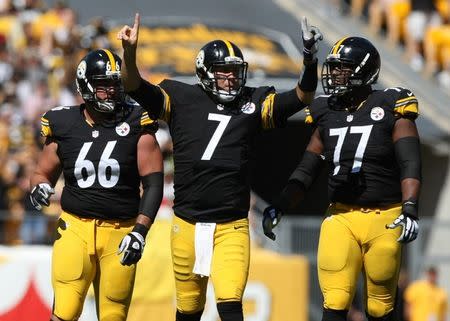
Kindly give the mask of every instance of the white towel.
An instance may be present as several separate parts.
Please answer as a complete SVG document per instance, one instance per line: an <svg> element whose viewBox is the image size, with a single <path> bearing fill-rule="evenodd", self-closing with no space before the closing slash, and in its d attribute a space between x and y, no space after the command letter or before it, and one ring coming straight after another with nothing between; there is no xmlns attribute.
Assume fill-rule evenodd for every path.
<svg viewBox="0 0 450 321"><path fill-rule="evenodd" d="M195 262L193 270L193 273L197 274L202 276L209 277L210 274L212 257L213 253L214 235L216 223L196 223L195 230Z"/></svg>

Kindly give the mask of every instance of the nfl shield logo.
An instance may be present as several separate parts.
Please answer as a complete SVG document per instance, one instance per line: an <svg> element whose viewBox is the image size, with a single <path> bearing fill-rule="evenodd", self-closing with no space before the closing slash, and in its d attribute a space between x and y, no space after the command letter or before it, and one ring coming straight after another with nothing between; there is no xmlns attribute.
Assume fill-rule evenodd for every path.
<svg viewBox="0 0 450 321"><path fill-rule="evenodd" d="M93 138L97 138L99 135L99 131L98 130L94 130L93 132L92 130L92 136Z"/></svg>
<svg viewBox="0 0 450 321"><path fill-rule="evenodd" d="M348 123L349 122L352 122L353 118L353 115L348 115L346 119Z"/></svg>

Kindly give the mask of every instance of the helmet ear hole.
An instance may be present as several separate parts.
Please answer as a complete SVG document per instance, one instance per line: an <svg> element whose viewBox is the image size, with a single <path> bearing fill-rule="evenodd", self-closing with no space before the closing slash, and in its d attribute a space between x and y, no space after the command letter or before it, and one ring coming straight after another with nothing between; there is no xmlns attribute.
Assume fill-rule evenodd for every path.
<svg viewBox="0 0 450 321"><path fill-rule="evenodd" d="M232 101L241 94L242 90L246 82L248 65L245 61L241 51L236 45L231 42L223 40L214 40L203 46L196 57L195 64L198 81L199 85L206 91L214 95L220 102L225 103Z"/></svg>

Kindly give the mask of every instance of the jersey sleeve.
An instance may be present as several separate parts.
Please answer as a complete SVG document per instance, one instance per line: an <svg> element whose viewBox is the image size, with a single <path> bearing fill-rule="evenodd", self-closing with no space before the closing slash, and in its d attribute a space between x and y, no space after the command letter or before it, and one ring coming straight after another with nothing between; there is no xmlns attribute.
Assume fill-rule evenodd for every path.
<svg viewBox="0 0 450 321"><path fill-rule="evenodd" d="M274 101L276 93L274 87L260 87L255 90L255 95L260 97L258 102L261 107L261 113L262 129L269 129L277 127L276 125L274 111Z"/></svg>
<svg viewBox="0 0 450 321"><path fill-rule="evenodd" d="M314 99L310 106L304 109L304 110L305 116L304 114L305 123L308 124L313 125L317 124L320 119L328 110L328 96L318 96L318 97Z"/></svg>
<svg viewBox="0 0 450 321"><path fill-rule="evenodd" d="M53 135L52 129L50 121L51 118L48 111L41 116L41 128L40 135L43 137L52 137Z"/></svg>
<svg viewBox="0 0 450 321"><path fill-rule="evenodd" d="M157 120L154 120L150 118L148 112L144 110L142 110L140 121L140 124L142 131L149 133L156 133L159 127L158 122Z"/></svg>
<svg viewBox="0 0 450 321"><path fill-rule="evenodd" d="M394 88L390 88L385 91L388 95L394 98L394 100L392 103L393 111L396 117L401 118L416 119L419 115L418 101L416 97L409 89L398 87Z"/></svg>
<svg viewBox="0 0 450 321"><path fill-rule="evenodd" d="M159 118L168 123L170 121L171 113L171 102L172 104L170 97L168 93L170 86L170 82L169 80L165 80L158 85L163 95L163 104Z"/></svg>

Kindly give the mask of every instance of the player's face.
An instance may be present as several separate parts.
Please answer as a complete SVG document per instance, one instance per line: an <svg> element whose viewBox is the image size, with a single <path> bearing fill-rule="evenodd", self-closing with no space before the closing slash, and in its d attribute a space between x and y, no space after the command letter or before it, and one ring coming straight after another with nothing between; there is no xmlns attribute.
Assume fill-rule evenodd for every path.
<svg viewBox="0 0 450 321"><path fill-rule="evenodd" d="M222 90L227 91L237 90L240 86L239 74L241 67L239 66L222 66L221 69L214 72L214 75L217 81L217 85L218 89Z"/></svg>
<svg viewBox="0 0 450 321"><path fill-rule="evenodd" d="M335 86L344 86L348 84L348 81L353 72L352 68L349 66L344 65L344 64L337 63L335 64L331 64L331 74L334 87Z"/></svg>
<svg viewBox="0 0 450 321"><path fill-rule="evenodd" d="M116 82L108 81L104 81L96 83L95 91L95 95L98 100L103 101L118 101L120 96L120 91L117 83Z"/></svg>

